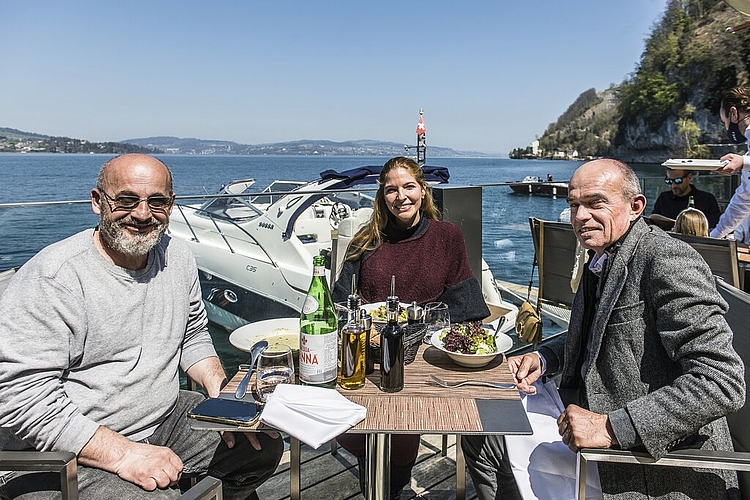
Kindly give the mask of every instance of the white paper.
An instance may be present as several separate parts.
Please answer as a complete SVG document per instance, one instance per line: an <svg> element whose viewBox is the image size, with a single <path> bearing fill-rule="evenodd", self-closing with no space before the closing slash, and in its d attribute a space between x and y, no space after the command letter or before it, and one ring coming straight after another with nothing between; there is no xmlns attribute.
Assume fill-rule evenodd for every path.
<svg viewBox="0 0 750 500"><path fill-rule="evenodd" d="M505 436L506 445L513 473L521 493L524 499L565 500L576 500L576 456L561 440L556 421L564 408L556 387L551 380L544 384L538 381L534 384L537 389L537 395L524 395L523 402L534 434L530 436ZM586 499L602 499L597 466L596 462L588 462Z"/></svg>

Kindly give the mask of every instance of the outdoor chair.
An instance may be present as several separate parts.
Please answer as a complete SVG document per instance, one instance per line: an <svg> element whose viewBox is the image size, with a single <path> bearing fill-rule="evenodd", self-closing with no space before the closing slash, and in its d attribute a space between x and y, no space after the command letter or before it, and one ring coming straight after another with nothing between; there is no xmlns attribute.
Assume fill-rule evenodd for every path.
<svg viewBox="0 0 750 500"><path fill-rule="evenodd" d="M539 284L538 298L545 304L560 306L571 307L576 293L571 286L575 265L578 258L577 247L577 241L572 227L569 223L546 221L531 217L529 220L538 268L538 278Z"/></svg>
<svg viewBox="0 0 750 500"><path fill-rule="evenodd" d="M531 217L529 221L534 247L534 261L529 286L529 303L534 304L531 294L531 285L534 274L534 267L538 268L538 285L536 301L536 312L541 315L543 311L548 318L566 330L570 319L570 311L584 265L585 254L579 247L570 223L542 220Z"/></svg>
<svg viewBox="0 0 750 500"><path fill-rule="evenodd" d="M704 259L714 274L722 278L728 283L737 288L743 289L744 279L744 269L741 269L737 251L737 242L733 240L710 238L691 235L686 235L678 233L669 233L670 235L691 245Z"/></svg>
<svg viewBox="0 0 750 500"><path fill-rule="evenodd" d="M579 450L576 470L577 474L576 488L579 500L585 499L586 473L587 461L626 463L647 465L738 470L739 485L743 498L750 498L750 431L747 424L750 419L750 404L746 403L743 408L727 417L735 452L694 450L682 450L669 453L657 461L647 454L632 452L627 450L599 449L588 448ZM718 279L717 288L722 296L729 304L729 310L725 317L734 333L733 345L747 367L750 356L750 338L747 334L747 319L750 315L750 295ZM745 369L745 384L749 383L750 373Z"/></svg>

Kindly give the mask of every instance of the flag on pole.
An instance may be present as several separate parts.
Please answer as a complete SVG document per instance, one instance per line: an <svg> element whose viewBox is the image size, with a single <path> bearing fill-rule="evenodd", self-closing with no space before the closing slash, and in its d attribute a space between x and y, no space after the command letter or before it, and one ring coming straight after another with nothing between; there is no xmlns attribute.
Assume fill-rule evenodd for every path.
<svg viewBox="0 0 750 500"><path fill-rule="evenodd" d="M426 130L426 127L423 121L423 119L421 115L420 115L418 123L416 130L416 135L421 135L425 134Z"/></svg>

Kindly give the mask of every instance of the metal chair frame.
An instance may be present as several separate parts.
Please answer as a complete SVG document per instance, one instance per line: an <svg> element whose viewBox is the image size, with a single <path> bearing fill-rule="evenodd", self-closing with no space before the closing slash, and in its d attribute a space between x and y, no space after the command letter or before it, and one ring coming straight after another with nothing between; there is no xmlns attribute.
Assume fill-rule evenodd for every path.
<svg viewBox="0 0 750 500"><path fill-rule="evenodd" d="M75 453L70 452L48 452L26 451L0 451L0 470L55 472L60 475L60 485L63 500L78 500L77 462Z"/></svg>

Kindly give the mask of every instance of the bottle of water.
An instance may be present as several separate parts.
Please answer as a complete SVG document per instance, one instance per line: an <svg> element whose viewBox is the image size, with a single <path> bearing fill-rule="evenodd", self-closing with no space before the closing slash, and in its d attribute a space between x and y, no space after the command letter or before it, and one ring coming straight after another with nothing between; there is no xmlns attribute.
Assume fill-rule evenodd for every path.
<svg viewBox="0 0 750 500"><path fill-rule="evenodd" d="M395 294L395 276L391 277L391 294L387 299L387 318L388 322L381 332L380 383L380 389L385 392L397 392L402 390L404 386L404 331L398 323L399 311L399 299Z"/></svg>
<svg viewBox="0 0 750 500"><path fill-rule="evenodd" d="M319 255L313 258L313 277L300 316L299 378L302 384L335 388L337 374L338 320L331 294L325 275L325 258Z"/></svg>

